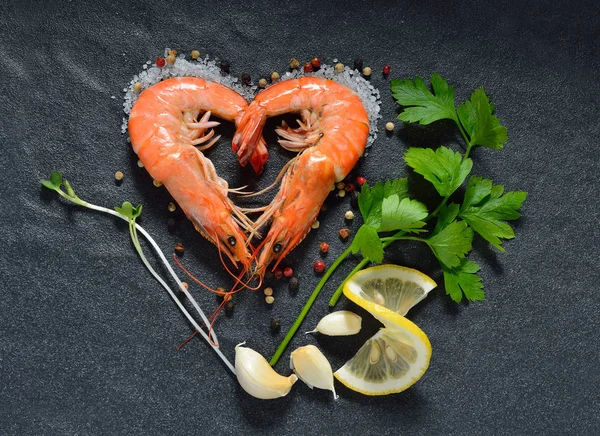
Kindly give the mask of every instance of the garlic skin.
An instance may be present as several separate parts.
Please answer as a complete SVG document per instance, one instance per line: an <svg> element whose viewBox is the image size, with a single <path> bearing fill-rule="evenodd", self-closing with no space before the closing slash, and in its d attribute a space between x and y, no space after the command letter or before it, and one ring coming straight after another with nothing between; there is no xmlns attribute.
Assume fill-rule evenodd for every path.
<svg viewBox="0 0 600 436"><path fill-rule="evenodd" d="M302 381L308 385L311 389L314 387L322 389L331 390L337 401L338 397L335 391L333 373L331 366L327 359L315 345L308 345L296 349L291 353L290 362L290 366Z"/></svg>
<svg viewBox="0 0 600 436"><path fill-rule="evenodd" d="M316 326L315 330L307 332L305 333L313 333L318 332L330 336L344 336L356 334L360 332L362 319L359 315L349 311L337 311L329 314L322 318Z"/></svg>
<svg viewBox="0 0 600 436"><path fill-rule="evenodd" d="M240 346L244 344L238 344L235 348L236 351L235 364L236 375L239 383L244 390L253 397L261 399L274 399L287 395L298 378L295 374L286 377L282 376L275 372L263 356L257 352L249 348Z"/></svg>

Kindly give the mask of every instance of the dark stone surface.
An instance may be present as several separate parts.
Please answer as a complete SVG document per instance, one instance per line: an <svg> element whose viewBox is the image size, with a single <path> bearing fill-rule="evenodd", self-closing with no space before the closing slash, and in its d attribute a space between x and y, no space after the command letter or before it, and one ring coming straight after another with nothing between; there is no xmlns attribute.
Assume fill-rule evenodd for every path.
<svg viewBox="0 0 600 436"><path fill-rule="evenodd" d="M4 248L0 271L0 434L235 434L600 435L598 371L598 190L599 35L600 9L595 2L487 2L483 1L385 2L208 2L8 1L0 3L0 133L3 185L0 239ZM125 224L110 217L72 206L41 189L37 180L60 168L83 198L110 207L126 200L144 204L142 223L168 253L177 241L185 244L184 262L208 284L228 283L215 255L216 251L183 218L169 234L166 190L154 188L120 131L122 90L146 60L155 58L168 46L230 60L233 74L250 73L253 78L285 70L290 56L305 61L316 55L329 63L334 57L349 65L359 57L375 71L372 81L383 93L381 128L398 113L380 71L384 64L392 65L392 77L428 76L436 71L456 85L457 101L463 101L475 87L485 86L511 138L503 151L475 150L475 174L489 177L511 189L530 192L514 240L506 242L506 255L477 242L472 257L482 265L487 302L455 305L438 289L409 315L430 337L434 352L430 368L421 381L402 394L378 398L363 397L338 385L340 399L335 403L327 391L311 391L299 382L288 397L267 403L247 396L204 342L194 340L178 353L176 347L191 331L167 295L144 269L129 241ZM269 309L258 292L240 294L233 317L221 317L217 325L225 354L233 359L233 346L241 341L270 356L317 281L311 269L322 240L330 242L329 262L346 246L337 237L349 199L329 209L319 228L288 258L302 280L299 292L291 296L284 281L275 284L277 301ZM382 134L357 170L371 181L407 175L401 156L408 145L460 145L443 125L422 130L398 124L394 136ZM423 246L399 243L391 248L385 260L416 267L441 281L439 266ZM355 337L336 341L299 335L291 345L319 344L336 369L360 346ZM210 157L235 183L249 174L238 169L227 144L232 129ZM272 158L257 185L266 186L289 156L271 144ZM313 326L325 313L334 285L329 285L308 316L306 326ZM194 293L207 309L217 305L212 295L195 286ZM270 318L280 317L283 331L272 336ZM333 280L335 286L354 264L347 261ZM116 169L126 173L123 183L116 187L113 176ZM376 323L367 322L365 336L377 329ZM287 354L276 369L287 371Z"/></svg>

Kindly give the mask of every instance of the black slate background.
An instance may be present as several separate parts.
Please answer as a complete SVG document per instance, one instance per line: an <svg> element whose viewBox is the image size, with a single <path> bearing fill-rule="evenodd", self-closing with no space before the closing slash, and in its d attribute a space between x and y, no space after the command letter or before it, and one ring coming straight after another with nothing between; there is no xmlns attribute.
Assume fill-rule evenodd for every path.
<svg viewBox="0 0 600 436"><path fill-rule="evenodd" d="M67 1L5 1L0 4L0 161L3 179L0 239L4 248L0 271L0 434L237 434L600 435L598 347L598 169L598 48L600 9L595 2L487 2L483 1L383 2L152 2ZM73 206L42 190L37 181L60 168L85 200L111 207L127 200L145 205L142 223L168 253L178 241L187 246L183 261L208 284L228 283L212 248L182 219L171 233L167 229L169 195L153 186L120 131L122 89L145 61L161 55L165 46L231 60L233 73L250 72L255 79L273 70L284 71L291 55L305 61L316 54L329 63L335 57L348 64L358 56L375 69L372 81L383 93L381 128L398 113L380 71L383 64L391 64L393 77L427 76L436 71L456 85L458 102L479 86L484 85L510 135L504 151L476 149L474 173L529 194L513 240L507 242L505 255L478 241L472 257L482 265L487 302L455 305L438 289L409 315L429 336L433 346L432 365L422 380L405 393L379 398L364 397L338 385L340 399L335 403L327 391L311 391L299 382L288 397L267 403L246 396L210 349L197 339L178 352L175 347L192 331L168 297L138 261L122 221ZM233 346L242 340L268 357L284 335L271 336L268 319L281 316L284 331L291 323L318 279L311 270L321 239L332 243L329 261L346 246L336 237L348 200L330 206L319 228L288 258L303 282L297 296L290 296L283 282L275 283L276 303L268 309L259 293L242 293L233 318L222 317L217 325L224 351L233 360ZM356 171L372 181L408 175L402 156L407 146L461 145L444 123L424 130L398 124L393 135L382 134ZM385 261L417 267L441 282L439 267L424 247L400 243L390 250ZM361 344L355 337L338 341L298 336L291 345L318 344L337 369ZM236 186L251 175L238 169L228 145L232 129L224 126L225 138L209 156ZM305 326L312 327L327 311L327 299L353 262L345 263L309 314ZM255 187L267 186L289 155L279 150L271 133L271 161ZM209 312L216 303L213 296L194 286L196 297ZM126 173L122 186L113 182L116 169ZM376 323L366 322L365 338L376 330ZM286 372L287 353L276 369Z"/></svg>

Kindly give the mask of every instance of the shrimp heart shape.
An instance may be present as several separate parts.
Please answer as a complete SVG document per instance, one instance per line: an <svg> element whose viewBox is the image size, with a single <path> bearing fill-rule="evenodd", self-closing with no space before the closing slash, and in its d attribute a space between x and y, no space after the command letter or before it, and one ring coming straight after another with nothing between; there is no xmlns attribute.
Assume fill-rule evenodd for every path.
<svg viewBox="0 0 600 436"><path fill-rule="evenodd" d="M240 261L244 273L248 272L262 280L269 264L274 270L281 261L308 233L334 183L343 180L363 154L369 134L369 119L359 96L350 89L334 81L322 78L304 77L279 82L259 93L249 105L242 96L227 86L195 77L168 78L143 91L131 110L128 126L132 147L152 177L162 182L198 231L217 247L222 260L224 255L236 265ZM237 128L231 145L242 167L250 163L256 173L260 174L268 157L267 149L262 133L267 118L287 113L299 113L298 128L291 128L284 123L276 129L281 147L299 153L283 167L275 182L269 187L252 195L261 194L280 183L279 191L267 206L256 209L242 209L228 197L229 192L240 193L240 189L229 189L227 182L218 175L212 162L202 153L219 139L212 130L220 123L208 120L211 115L235 123ZM250 242L269 221L269 230L256 250ZM251 212L263 212L255 221L246 215Z"/></svg>

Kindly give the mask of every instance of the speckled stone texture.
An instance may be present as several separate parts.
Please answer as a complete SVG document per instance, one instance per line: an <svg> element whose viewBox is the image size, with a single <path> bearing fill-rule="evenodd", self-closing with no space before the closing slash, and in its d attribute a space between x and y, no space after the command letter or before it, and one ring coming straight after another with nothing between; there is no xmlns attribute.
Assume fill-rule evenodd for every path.
<svg viewBox="0 0 600 436"><path fill-rule="evenodd" d="M597 80L600 7L594 1L463 1L401 2L379 1L295 2L31 1L0 1L0 166L3 173L0 282L0 435L190 434L414 435L600 435L598 345L599 275L598 262L599 85ZM409 175L412 187L421 180L408 172L401 156L408 146L462 145L452 127L442 122L425 129L397 124L393 134L386 135L382 127L398 113L380 68L391 64L393 79L438 72L456 87L457 101L463 101L475 87L484 86L508 130L509 140L503 151L477 149L473 154L475 174L491 178L510 189L530 192L515 228L517 238L507 242L505 255L476 240L472 258L481 264L487 302L455 305L439 288L408 315L429 335L434 350L431 365L423 379L405 393L379 398L364 397L337 384L340 399L334 402L329 391L312 391L299 382L286 399L264 402L247 396L210 349L201 340L193 340L179 352L176 348L192 330L138 259L122 221L66 204L37 183L54 169L62 170L83 198L110 207L127 200L145 205L141 222L168 254L178 241L187 248L181 261L211 286L230 284L212 248L180 214L171 233L167 227L169 194L154 187L120 131L122 90L145 61L162 54L165 47L200 51L231 62L232 74L250 73L254 81L274 70L284 72L291 56L305 61L315 56L348 64L359 57L375 71L370 81L382 91L381 135L355 171L372 181ZM291 296L284 281L274 282L276 303L267 307L260 292L240 293L233 317L222 316L216 324L224 353L233 360L233 346L241 341L269 357L318 281L312 270L321 240L330 242L329 263L347 246L337 236L350 202L332 202L319 227L287 259L301 279L300 291ZM271 121L268 125L271 158L264 174L255 181L250 171L239 169L229 147L233 127L223 126L224 137L209 156L234 187L249 182L252 189L267 186L291 154L277 147ZM366 328L360 338L335 339L298 335L291 347L316 343L338 369L379 326L362 311ZM385 261L416 267L442 283L439 267L425 246L403 243L390 247ZM357 260L344 263L306 318L306 331L327 313L327 299ZM218 304L213 296L194 285L193 292L209 312ZM282 333L270 334L270 318L281 318ZM122 185L115 185L113 174L119 169L126 174ZM430 190L421 190L429 206L438 203ZM287 373L287 353L275 369ZM360 218L348 226L356 232ZM344 299L340 307L355 309Z"/></svg>

